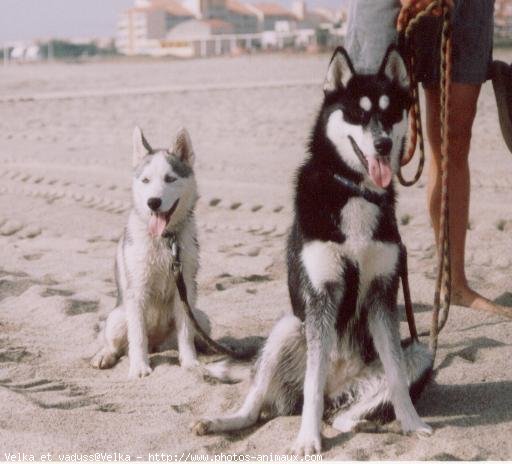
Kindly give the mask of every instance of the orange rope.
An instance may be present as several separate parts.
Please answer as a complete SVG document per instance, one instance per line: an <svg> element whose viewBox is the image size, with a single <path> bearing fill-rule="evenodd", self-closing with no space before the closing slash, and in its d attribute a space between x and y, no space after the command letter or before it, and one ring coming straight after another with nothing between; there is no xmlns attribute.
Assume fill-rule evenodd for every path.
<svg viewBox="0 0 512 464"><path fill-rule="evenodd" d="M414 75L414 60L412 32L421 19L428 15L443 15L443 23L441 47L441 68L440 85L441 93L440 100L441 115L441 204L440 227L438 258L438 269L430 335L430 346L434 359L437 351L439 333L445 325L449 313L451 290L450 264L449 223L448 192L448 129L449 101L451 78L451 9L453 5L453 0L420 0L413 3L412 1L402 9L399 15L397 27L399 31L403 33L410 50L410 59L409 64L411 79L411 91L414 103L411 112L411 132L408 152L405 158L405 165L414 155L417 142L420 146L420 159L415 177L410 181L405 181L399 171L398 175L399 181L406 186L412 185L420 178L424 165L425 157L420 112L418 85ZM441 322L439 316L441 308L441 296L443 300Z"/></svg>

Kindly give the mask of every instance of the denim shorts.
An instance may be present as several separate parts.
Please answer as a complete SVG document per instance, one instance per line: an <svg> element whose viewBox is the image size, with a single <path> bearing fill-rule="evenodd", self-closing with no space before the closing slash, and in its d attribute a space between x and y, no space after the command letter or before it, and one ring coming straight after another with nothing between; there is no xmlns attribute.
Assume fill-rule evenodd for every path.
<svg viewBox="0 0 512 464"><path fill-rule="evenodd" d="M490 66L492 61L494 0L456 0L452 18L452 82L470 84L480 84L489 78ZM350 0L349 9L349 18L345 46L353 61L356 71L363 73L372 73L377 71L387 47L397 41L396 20L400 7L399 0ZM439 80L439 72L442 18L426 17L421 20L414 34L417 78L427 87L436 85Z"/></svg>

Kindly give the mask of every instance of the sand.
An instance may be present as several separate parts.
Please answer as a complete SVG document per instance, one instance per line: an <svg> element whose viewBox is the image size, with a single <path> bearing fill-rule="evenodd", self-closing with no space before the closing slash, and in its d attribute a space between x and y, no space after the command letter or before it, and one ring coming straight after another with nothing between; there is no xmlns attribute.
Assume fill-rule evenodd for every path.
<svg viewBox="0 0 512 464"><path fill-rule="evenodd" d="M24 65L2 68L0 74L0 338L0 460L8 458L4 453L47 454L54 459L63 454L120 453L147 460L150 453L195 455L284 453L298 432L300 417L280 417L234 435L197 437L189 433L189 424L199 416L234 410L241 402L249 384L211 385L179 367L175 350L152 355L153 374L141 381L129 381L126 357L113 370L99 371L89 367L88 360L98 347L98 330L115 303L114 266L115 244L123 229L130 206L131 134L135 123L143 127L149 140L160 146L169 145L176 130L183 125L190 129L197 156L196 170L201 194L197 209L201 255L199 279L199 307L211 317L214 338L266 336L276 319L290 308L286 284L284 245L291 218L292 175L304 156L304 145L322 97L321 84L329 56L266 56L180 61ZM436 375L417 404L419 414L435 428L432 438L423 439L395 434L342 434L324 426L324 459L467 459L512 459L512 370L511 321L454 306L440 341ZM472 286L494 299L512 305L512 159L500 136L491 85L484 87L475 124L471 158L472 182L471 224L467 247L467 273ZM420 328L428 328L434 289L435 262L433 239L426 208L426 174L418 185L407 190L401 188L398 210L402 236L409 248L412 295ZM214 359L210 356L201 356L203 363Z"/></svg>

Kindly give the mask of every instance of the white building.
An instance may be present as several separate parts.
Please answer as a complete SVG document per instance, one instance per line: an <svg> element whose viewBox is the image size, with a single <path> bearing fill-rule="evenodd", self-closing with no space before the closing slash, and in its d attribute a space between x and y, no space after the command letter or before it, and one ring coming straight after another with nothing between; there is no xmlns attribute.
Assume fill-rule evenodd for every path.
<svg viewBox="0 0 512 464"><path fill-rule="evenodd" d="M237 37L234 33L234 26L227 22L217 19L205 19L201 20L193 19L184 22L173 28L167 35L165 41L162 42L162 46L167 50L168 54L181 57L187 57L219 55L230 52L233 46L232 42Z"/></svg>
<svg viewBox="0 0 512 464"><path fill-rule="evenodd" d="M292 22L297 22L297 17L290 11L276 3L258 3L253 5L248 5L248 8L250 8L258 18L258 27L259 31L274 31L276 23L285 21Z"/></svg>
<svg viewBox="0 0 512 464"><path fill-rule="evenodd" d="M191 56L205 56L213 54L230 53L255 47L278 49L289 47L307 48L315 43L318 29L328 31L336 21L334 13L324 10L309 11L303 0L296 1L291 11L276 3L247 4L239 0L183 0L183 4L176 0L135 0L135 6L123 13L119 21L116 43L117 48L120 53L131 55L135 54Z"/></svg>
<svg viewBox="0 0 512 464"><path fill-rule="evenodd" d="M508 38L512 37L512 0L496 0L494 8L494 32L497 37Z"/></svg>
<svg viewBox="0 0 512 464"><path fill-rule="evenodd" d="M180 3L176 0L158 0L151 2L147 0L138 0L135 7L129 9L122 14L118 23L116 42L116 46L119 52L126 55L143 54L160 54L155 52L160 46L160 40L164 38L169 30L180 23L194 18L194 15Z"/></svg>
<svg viewBox="0 0 512 464"><path fill-rule="evenodd" d="M248 5L236 0L226 0L225 7L224 20L233 24L235 33L239 33L244 34L258 32L258 19L256 14L250 9Z"/></svg>

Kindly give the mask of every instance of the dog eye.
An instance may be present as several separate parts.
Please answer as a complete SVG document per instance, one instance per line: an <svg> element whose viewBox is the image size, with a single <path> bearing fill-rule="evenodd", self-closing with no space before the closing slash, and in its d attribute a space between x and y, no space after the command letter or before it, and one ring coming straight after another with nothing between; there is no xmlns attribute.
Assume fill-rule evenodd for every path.
<svg viewBox="0 0 512 464"><path fill-rule="evenodd" d="M146 177L142 179L142 183L146 184L150 182L149 178Z"/></svg>
<svg viewBox="0 0 512 464"><path fill-rule="evenodd" d="M173 176L166 175L164 178L164 182L169 183L175 182L178 179L175 177L171 177Z"/></svg>

